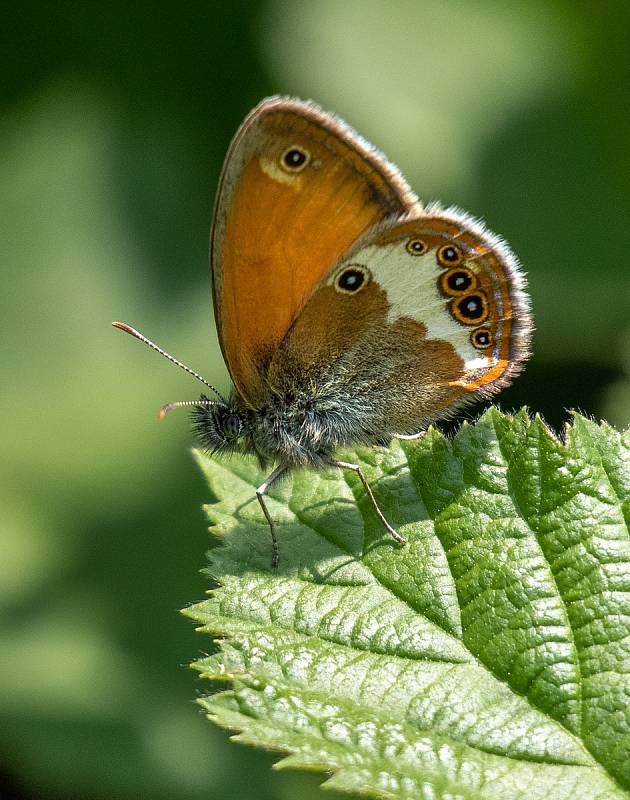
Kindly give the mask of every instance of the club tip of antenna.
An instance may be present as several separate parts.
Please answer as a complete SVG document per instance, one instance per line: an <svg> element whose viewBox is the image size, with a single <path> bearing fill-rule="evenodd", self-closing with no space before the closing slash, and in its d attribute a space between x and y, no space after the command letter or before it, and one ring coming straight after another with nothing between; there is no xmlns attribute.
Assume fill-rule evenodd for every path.
<svg viewBox="0 0 630 800"><path fill-rule="evenodd" d="M128 332L129 330L129 326L124 323L117 321L112 321L112 326L114 327Z"/></svg>
<svg viewBox="0 0 630 800"><path fill-rule="evenodd" d="M193 404L186 401L177 401L168 403L161 407L158 413L158 419L163 420L169 412L175 408L185 405Z"/></svg>

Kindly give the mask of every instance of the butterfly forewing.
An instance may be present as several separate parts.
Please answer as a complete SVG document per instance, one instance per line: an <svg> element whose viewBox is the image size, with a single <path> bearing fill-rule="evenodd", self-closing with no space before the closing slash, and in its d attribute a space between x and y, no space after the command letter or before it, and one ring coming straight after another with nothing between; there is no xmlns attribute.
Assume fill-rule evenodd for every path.
<svg viewBox="0 0 630 800"><path fill-rule="evenodd" d="M320 280L362 233L381 220L419 208L417 200L396 168L336 117L321 111L315 104L284 98L270 98L256 107L238 130L227 155L217 198L211 245L215 311L220 341L233 381L244 400L255 407L260 398L262 379L273 354Z"/></svg>

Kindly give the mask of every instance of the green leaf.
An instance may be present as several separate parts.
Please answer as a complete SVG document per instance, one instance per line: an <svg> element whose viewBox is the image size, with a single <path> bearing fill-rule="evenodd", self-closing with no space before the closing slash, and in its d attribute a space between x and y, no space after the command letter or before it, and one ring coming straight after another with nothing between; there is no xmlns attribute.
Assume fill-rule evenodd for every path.
<svg viewBox="0 0 630 800"><path fill-rule="evenodd" d="M211 720L238 733L234 739L289 754L275 766L327 771L326 787L379 797L420 798L599 800L630 797L630 437L576 415L561 443L538 418L531 420L524 411L511 418L491 409L474 425L464 424L451 442L433 428L419 441L342 453L362 467L386 516L410 542L401 549L383 532L354 473L300 471L270 492L269 508L279 528L280 567L272 571L269 532L253 492L264 477L249 458L218 462L196 453L216 501L206 508L215 533L224 539L211 555L210 573L220 586L185 612L218 641L217 651L193 664L205 677L230 687L199 700Z"/></svg>

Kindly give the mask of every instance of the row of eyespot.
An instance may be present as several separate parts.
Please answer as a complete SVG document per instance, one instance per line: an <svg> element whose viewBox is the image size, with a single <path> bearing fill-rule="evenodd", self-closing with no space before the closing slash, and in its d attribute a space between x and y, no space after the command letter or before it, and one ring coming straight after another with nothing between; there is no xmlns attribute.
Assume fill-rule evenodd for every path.
<svg viewBox="0 0 630 800"><path fill-rule="evenodd" d="M488 312L485 294L474 295L455 296L450 302L450 311L457 319L465 324L477 324L487 317ZM359 291L370 278L370 274L366 267L360 264L351 264L342 271L335 279L334 285L337 290L345 294L353 294ZM488 348L493 342L491 331L485 327L480 327L471 332L470 340L474 347L482 350ZM440 277L448 278L449 272ZM478 318L481 310L482 316Z"/></svg>
<svg viewBox="0 0 630 800"><path fill-rule="evenodd" d="M485 293L477 287L477 279L473 272L461 264L464 259L461 250L455 246L447 244L437 248L436 257L439 265L448 269L438 278L438 287L443 294L452 298L449 307L452 316L458 321L467 325L475 325L485 321L489 313L487 299ZM487 327L480 327L471 332L471 342L477 349L484 349L492 345L492 333ZM406 249L413 256L423 255L430 249L425 241L414 237L407 242Z"/></svg>

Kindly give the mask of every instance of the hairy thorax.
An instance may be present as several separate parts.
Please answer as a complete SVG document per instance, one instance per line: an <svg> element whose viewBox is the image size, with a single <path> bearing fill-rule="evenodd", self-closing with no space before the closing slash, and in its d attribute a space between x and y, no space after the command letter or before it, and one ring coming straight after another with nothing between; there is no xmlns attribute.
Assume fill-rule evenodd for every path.
<svg viewBox="0 0 630 800"><path fill-rule="evenodd" d="M249 444L254 452L264 460L276 461L287 466L323 466L330 463L334 450L339 446L355 444L361 441L368 443L373 440L362 428L351 402L347 399L324 397L285 396L273 396L261 408L249 411L247 423Z"/></svg>

